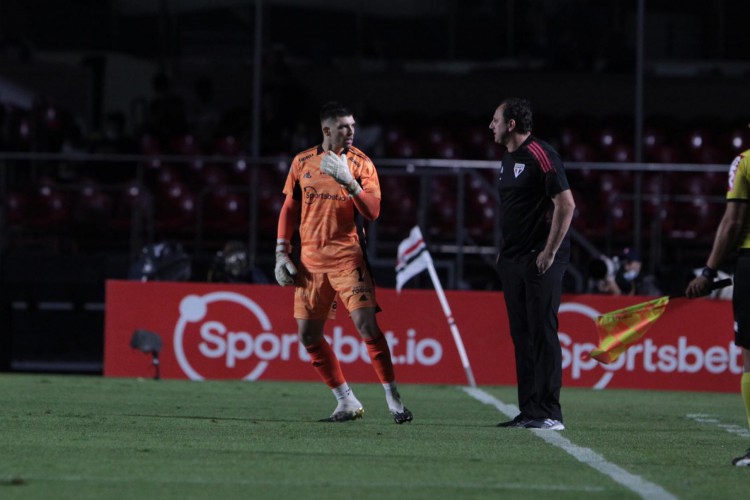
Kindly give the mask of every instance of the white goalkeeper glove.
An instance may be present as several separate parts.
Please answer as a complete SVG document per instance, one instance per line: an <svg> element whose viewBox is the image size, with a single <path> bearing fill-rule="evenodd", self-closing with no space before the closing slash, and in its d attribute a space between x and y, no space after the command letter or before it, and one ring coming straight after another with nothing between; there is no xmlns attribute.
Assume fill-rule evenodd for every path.
<svg viewBox="0 0 750 500"><path fill-rule="evenodd" d="M345 153L343 153L339 156L332 152L327 152L322 162L320 168L321 172L331 176L348 191L350 195L355 196L359 194L362 190L361 186L353 177L349 168Z"/></svg>
<svg viewBox="0 0 750 500"><path fill-rule="evenodd" d="M293 285L294 283L294 278L297 274L297 268L289 257L291 246L289 242L283 239L277 239L275 271L275 277L280 286Z"/></svg>

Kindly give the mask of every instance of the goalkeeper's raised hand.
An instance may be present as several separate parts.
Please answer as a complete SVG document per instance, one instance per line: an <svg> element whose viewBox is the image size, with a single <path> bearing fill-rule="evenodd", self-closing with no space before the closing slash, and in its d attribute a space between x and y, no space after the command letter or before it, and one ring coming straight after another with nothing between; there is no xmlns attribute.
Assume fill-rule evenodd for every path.
<svg viewBox="0 0 750 500"><path fill-rule="evenodd" d="M275 277L280 286L293 285L294 283L294 278L297 274L297 268L289 257L289 253L291 249L290 243L283 239L277 239L275 271Z"/></svg>
<svg viewBox="0 0 750 500"><path fill-rule="evenodd" d="M332 152L327 152L321 164L320 168L321 172L331 176L348 191L350 195L355 196L359 194L362 190L361 186L353 177L349 168L345 153L343 153L339 156Z"/></svg>

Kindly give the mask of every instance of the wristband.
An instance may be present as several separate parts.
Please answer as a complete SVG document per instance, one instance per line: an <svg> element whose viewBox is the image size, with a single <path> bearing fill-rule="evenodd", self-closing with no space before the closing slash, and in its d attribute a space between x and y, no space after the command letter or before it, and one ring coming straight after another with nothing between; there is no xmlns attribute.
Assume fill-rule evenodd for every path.
<svg viewBox="0 0 750 500"><path fill-rule="evenodd" d="M282 238L278 238L276 247L275 251L276 253L280 253L289 254L291 251L291 243L286 240Z"/></svg>
<svg viewBox="0 0 750 500"><path fill-rule="evenodd" d="M703 268L700 275L710 280L714 280L717 276L718 274L717 270L711 268L707 266Z"/></svg>

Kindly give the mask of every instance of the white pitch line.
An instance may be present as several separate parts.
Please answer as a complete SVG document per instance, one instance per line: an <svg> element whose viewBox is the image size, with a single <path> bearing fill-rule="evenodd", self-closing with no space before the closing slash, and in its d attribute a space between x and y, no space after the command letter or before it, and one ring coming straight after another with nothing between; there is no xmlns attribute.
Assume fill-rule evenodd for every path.
<svg viewBox="0 0 750 500"><path fill-rule="evenodd" d="M584 448L574 444L562 436L558 431L540 430L531 429L535 434L550 444L560 448L581 462L591 467L614 480L645 499L654 500L676 500L676 497L658 485L645 480L639 476L630 473L618 466L607 461L600 455L588 448ZM493 406L509 418L514 417L520 412L515 405L506 404L479 388L463 387L464 392L481 402Z"/></svg>
<svg viewBox="0 0 750 500"><path fill-rule="evenodd" d="M714 416L706 414L689 414L685 416L699 423L713 425L727 432L738 435L744 438L750 438L750 431L745 427L733 424L726 424L722 423Z"/></svg>

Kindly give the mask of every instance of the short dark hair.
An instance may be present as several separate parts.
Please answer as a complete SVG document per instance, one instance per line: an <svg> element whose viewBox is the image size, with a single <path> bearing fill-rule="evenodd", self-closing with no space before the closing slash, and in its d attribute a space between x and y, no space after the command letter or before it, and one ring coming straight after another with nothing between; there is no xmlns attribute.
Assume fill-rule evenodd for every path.
<svg viewBox="0 0 750 500"><path fill-rule="evenodd" d="M520 98L510 98L505 100L501 104L502 107L504 104L503 113L503 117L506 123L512 119L516 121L516 128L519 133L531 133L533 122L531 104L528 100Z"/></svg>
<svg viewBox="0 0 750 500"><path fill-rule="evenodd" d="M340 103L336 101L332 101L323 105L320 111L320 119L321 123L329 119L335 119L340 117L351 116L352 114L351 110L347 107Z"/></svg>

